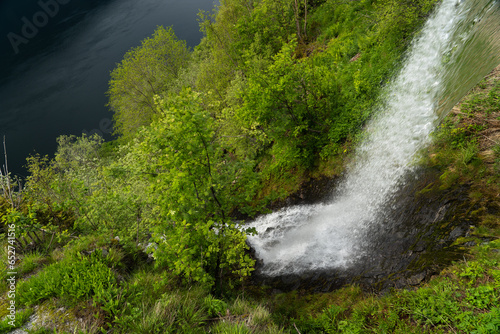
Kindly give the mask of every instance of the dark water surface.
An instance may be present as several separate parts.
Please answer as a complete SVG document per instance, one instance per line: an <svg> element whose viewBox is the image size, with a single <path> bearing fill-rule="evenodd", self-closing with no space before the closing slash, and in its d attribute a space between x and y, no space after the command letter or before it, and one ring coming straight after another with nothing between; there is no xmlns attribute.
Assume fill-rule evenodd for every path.
<svg viewBox="0 0 500 334"><path fill-rule="evenodd" d="M141 40L151 35L158 25L173 26L178 38L187 41L188 46L193 47L199 43L201 37L197 17L198 9L211 10L214 6L214 0L86 0L42 0L38 1L0 0L0 136L6 135L10 172L23 175L27 173L22 168L28 155L35 152L52 155L56 148L56 138L61 134L103 133L106 139L111 137L111 113L105 105L107 101L106 94L110 72L130 48L139 45Z"/></svg>

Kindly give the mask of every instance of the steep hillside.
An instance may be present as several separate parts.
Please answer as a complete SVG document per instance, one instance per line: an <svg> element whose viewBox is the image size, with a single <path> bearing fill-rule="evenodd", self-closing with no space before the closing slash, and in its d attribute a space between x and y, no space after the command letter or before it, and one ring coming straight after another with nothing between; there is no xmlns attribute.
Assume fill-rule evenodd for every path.
<svg viewBox="0 0 500 334"><path fill-rule="evenodd" d="M240 222L285 205L320 200L328 193L353 157L353 149L360 142L366 122L374 115L380 94L404 61L405 52L437 1L358 1L224 0L214 13L200 13L200 23L205 36L196 50L188 50L171 29L160 28L139 47L128 52L111 76L109 94L118 140L105 143L97 136L60 136L54 159L35 155L28 158L29 177L25 180L14 179L4 170L1 175L0 210L3 261L0 306L0 332L67 333L497 333L500 329L500 68L495 70L455 107L436 132L432 144L419 158L421 177L401 191L405 197L391 207L394 229L382 235L371 254L380 267L362 267L353 275L334 282L321 275L322 285L312 287L304 277L280 278L269 287L255 282L256 259L245 238L256 231L242 228ZM399 243L391 243L394 234L401 236Z"/></svg>

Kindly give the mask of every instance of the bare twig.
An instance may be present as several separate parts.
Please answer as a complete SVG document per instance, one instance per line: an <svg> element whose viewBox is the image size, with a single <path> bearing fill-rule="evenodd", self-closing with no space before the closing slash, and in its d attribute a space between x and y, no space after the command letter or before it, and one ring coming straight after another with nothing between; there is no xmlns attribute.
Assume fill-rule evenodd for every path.
<svg viewBox="0 0 500 334"><path fill-rule="evenodd" d="M8 174L8 165L7 160L6 143L6 138L4 134L3 139L4 155L5 162L4 169L5 174Z"/></svg>
<svg viewBox="0 0 500 334"><path fill-rule="evenodd" d="M298 329L295 323L293 323L293 325L298 334L302 334L301 333Z"/></svg>
<svg viewBox="0 0 500 334"><path fill-rule="evenodd" d="M0 170L0 175L2 187L4 195L4 196L10 203L13 209L15 207L14 202L12 196L12 192L13 192L9 173L8 168L8 164L6 146L6 139L4 134L3 141L4 154L4 158L3 173L1 169Z"/></svg>
<svg viewBox="0 0 500 334"><path fill-rule="evenodd" d="M53 231L51 238L51 239L48 246L47 247L45 251L47 253L50 248L50 247L52 244L54 237L55 233Z"/></svg>
<svg viewBox="0 0 500 334"><path fill-rule="evenodd" d="M500 142L498 142L490 138L483 134L481 134L484 138L492 142L497 145L499 145L500 143Z"/></svg>

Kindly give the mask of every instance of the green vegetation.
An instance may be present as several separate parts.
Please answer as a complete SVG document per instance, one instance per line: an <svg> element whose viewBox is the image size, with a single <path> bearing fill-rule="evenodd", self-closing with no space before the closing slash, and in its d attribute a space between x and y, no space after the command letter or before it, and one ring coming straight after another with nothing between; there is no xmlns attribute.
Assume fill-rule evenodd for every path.
<svg viewBox="0 0 500 334"><path fill-rule="evenodd" d="M416 290L396 290L382 297L368 295L355 287L348 287L332 293L315 296L301 297L294 293L282 295L276 298L277 311L280 315L292 320L302 332L311 333L446 333L450 332L471 333L497 333L500 329L499 313L500 309L498 270L500 259L498 252L500 245L499 240L477 248L474 261L457 264L443 271L440 276Z"/></svg>
<svg viewBox="0 0 500 334"><path fill-rule="evenodd" d="M246 244L246 236L255 231L238 228L240 222L266 210L269 205L294 193L311 177L331 177L342 173L344 163L376 105L383 87L399 67L406 48L433 7L435 0L404 1L280 0L223 0L217 11L199 14L204 39L190 52L170 28L160 28L139 46L128 52L112 73L108 93L118 139L105 144L99 136L61 136L55 158L32 156L28 158L29 177L22 183L2 170L0 200L2 281L6 283L15 267L17 278L15 299L9 298L9 283L0 285L0 334L24 325L31 316L34 333L471 333L498 333L500 329L500 245L499 241L500 141L496 135L500 118L500 82L498 72L485 79L442 125L421 164L440 171L440 180L426 186L425 191L445 190L459 184L471 184L469 198L475 205L470 215L481 221L469 237L455 241L465 251L467 243L476 245L464 258L418 288L369 293L354 285L317 296L300 291L276 294L265 287L252 286L249 281L255 262ZM14 325L7 318L10 300L15 300L18 311ZM15 247L16 254L11 260L8 246Z"/></svg>
<svg viewBox="0 0 500 334"><path fill-rule="evenodd" d="M132 170L151 175L148 179L152 179L150 193L157 206L156 214L152 223L156 231L155 240L159 246L154 253L157 265L171 268L175 274L197 281L210 283L214 281L220 294L222 275L226 267L232 273L243 277L248 275L252 269L254 261L244 252L249 248L245 243L246 235L237 229L229 214L234 207L242 209L246 201L252 198L255 180L251 162L232 159L223 150L219 143L214 120L207 111L202 108L201 97L185 88L178 96L173 96L165 104L165 112L161 120L152 124L141 132L138 144L133 146L128 156L133 165Z"/></svg>
<svg viewBox="0 0 500 334"><path fill-rule="evenodd" d="M145 39L139 47L133 49L126 53L123 60L111 74L110 87L108 92L110 109L114 111L115 133L128 137L132 136L140 126L149 124L156 115L157 107L155 101L156 96L167 92L174 84L181 69L187 65L190 56L185 42L177 40L172 28L159 27L151 38Z"/></svg>

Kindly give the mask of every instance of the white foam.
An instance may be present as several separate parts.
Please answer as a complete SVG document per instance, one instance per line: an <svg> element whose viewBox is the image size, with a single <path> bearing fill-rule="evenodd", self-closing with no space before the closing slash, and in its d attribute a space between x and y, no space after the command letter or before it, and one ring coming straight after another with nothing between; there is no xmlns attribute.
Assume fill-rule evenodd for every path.
<svg viewBox="0 0 500 334"><path fill-rule="evenodd" d="M256 255L264 262L263 272L270 275L349 266L363 255L363 246L368 237L366 233L369 227L376 223L379 211L401 185L404 176L414 168L412 163L418 151L428 144L430 135L439 122L438 111L443 105L437 102L444 99L443 93L450 90L450 83L444 81L446 71L451 71L453 64L444 62L442 57L457 49L457 38L463 45L472 31L457 30L461 25L466 24L471 7L477 6L477 2L488 3L492 1L480 0L459 3L455 0L444 0L413 42L405 64L395 79L386 89L384 105L366 128L367 137L357 150L355 163L349 166L346 177L336 191L335 199L329 204L289 207L259 218L250 224L258 231L258 236L249 236L248 241L256 251ZM498 64L499 58L495 55Z"/></svg>

